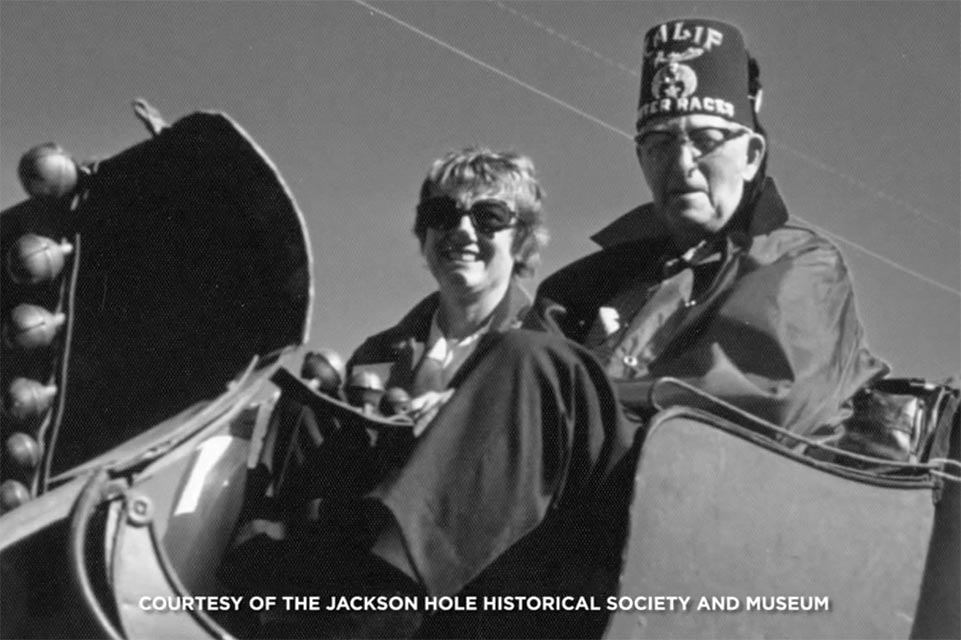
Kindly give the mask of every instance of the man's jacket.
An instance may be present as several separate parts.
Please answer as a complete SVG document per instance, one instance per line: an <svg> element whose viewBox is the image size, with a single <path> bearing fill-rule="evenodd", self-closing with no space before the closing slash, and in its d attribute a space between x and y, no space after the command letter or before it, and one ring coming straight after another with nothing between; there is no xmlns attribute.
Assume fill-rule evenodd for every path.
<svg viewBox="0 0 961 640"><path fill-rule="evenodd" d="M650 204L627 213L593 237L604 249L575 262L543 281L528 325L561 332L571 339L587 345L608 369L628 414L645 417L652 412L652 383L664 376L676 377L753 414L799 433L808 434L823 426L837 424L845 415L842 405L862 386L887 372L887 366L868 351L856 310L850 277L837 247L811 230L789 223L787 210L772 180L767 177L753 205L738 212L720 235L711 239L693 258L681 259ZM666 394L665 403L699 404L696 398ZM617 317L633 296L637 301L626 317Z"/></svg>
<svg viewBox="0 0 961 640"><path fill-rule="evenodd" d="M409 389L413 378L413 371L423 355L429 335L433 316L439 305L439 294L434 292L422 300L393 327L368 338L353 354L347 365L348 378L357 368L373 371L385 382L385 388L398 387ZM490 332L501 332L520 327L522 321L531 307L531 297L513 277L505 296L494 310L490 326Z"/></svg>

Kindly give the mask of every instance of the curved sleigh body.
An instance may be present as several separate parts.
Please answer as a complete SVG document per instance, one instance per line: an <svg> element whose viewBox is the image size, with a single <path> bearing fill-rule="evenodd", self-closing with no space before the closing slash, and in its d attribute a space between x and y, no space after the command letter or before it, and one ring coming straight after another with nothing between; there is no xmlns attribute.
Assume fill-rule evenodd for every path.
<svg viewBox="0 0 961 640"><path fill-rule="evenodd" d="M305 407L350 419L351 407L320 395L284 368L284 360L306 341L313 295L310 246L301 214L272 164L243 131L222 113L191 114L169 127L151 119L153 138L96 165L81 166L75 191L57 198L33 198L2 213L3 253L28 232L72 244L60 277L40 287L4 276L3 317L22 299L64 317L49 343L31 351L5 340L3 385L22 377L57 391L48 408L32 416L4 414L4 439L21 432L34 440L41 454L34 465L4 461L4 482L19 491L0 518L1 637L221 638L244 635L244 622L215 608L232 609L216 572L252 494L281 489L287 473L326 437L289 418ZM959 482L932 465L856 467L814 459L782 444L751 417L738 415L719 403L717 413L674 405L652 418L634 474L616 602L601 635L606 638L823 637L959 637ZM947 458L959 460L957 413L942 426ZM676 597L674 610L656 609L655 597ZM183 607L182 602L212 596L212 606ZM403 425L382 421L384 432Z"/></svg>

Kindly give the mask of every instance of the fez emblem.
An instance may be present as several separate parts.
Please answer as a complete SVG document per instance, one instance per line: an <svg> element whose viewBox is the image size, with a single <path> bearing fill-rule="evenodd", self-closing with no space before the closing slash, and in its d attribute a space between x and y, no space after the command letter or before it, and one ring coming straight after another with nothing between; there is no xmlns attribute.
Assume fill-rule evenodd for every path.
<svg viewBox="0 0 961 640"><path fill-rule="evenodd" d="M663 51L659 52L654 61L654 66L663 65L655 74L651 82L651 93L656 98L669 98L676 99L688 97L695 92L698 84L697 75L691 67L680 63L697 58L704 53L704 49L697 47L691 47L683 52L673 52L665 55Z"/></svg>

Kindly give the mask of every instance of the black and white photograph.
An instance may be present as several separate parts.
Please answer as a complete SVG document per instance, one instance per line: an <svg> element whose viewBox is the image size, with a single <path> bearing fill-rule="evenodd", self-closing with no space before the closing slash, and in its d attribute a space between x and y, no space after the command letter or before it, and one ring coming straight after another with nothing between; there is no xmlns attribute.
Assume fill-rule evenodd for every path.
<svg viewBox="0 0 961 640"><path fill-rule="evenodd" d="M0 0L0 418L0 638L533 638L961 638L961 4L954 0L637 0Z"/></svg>

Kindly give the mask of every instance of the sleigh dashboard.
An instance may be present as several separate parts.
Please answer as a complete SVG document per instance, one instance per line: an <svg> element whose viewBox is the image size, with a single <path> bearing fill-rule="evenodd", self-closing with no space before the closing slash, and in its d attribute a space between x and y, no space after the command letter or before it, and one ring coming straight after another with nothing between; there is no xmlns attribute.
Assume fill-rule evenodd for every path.
<svg viewBox="0 0 961 640"><path fill-rule="evenodd" d="M619 589L620 597L670 595L686 599L687 609L653 610L645 599L614 614L609 623L605 638L799 637L808 638L957 637L961 628L956 603L959 598L959 482L940 477L937 468L881 466L883 472L818 461L759 432L759 425L749 420L733 421L699 409L677 406L658 413L649 428L636 470ZM958 415L951 422L951 458L958 460Z"/></svg>

